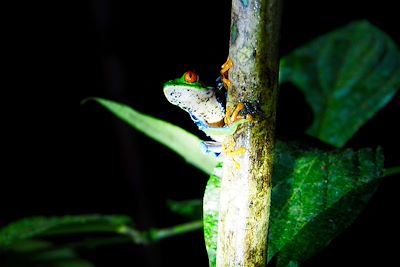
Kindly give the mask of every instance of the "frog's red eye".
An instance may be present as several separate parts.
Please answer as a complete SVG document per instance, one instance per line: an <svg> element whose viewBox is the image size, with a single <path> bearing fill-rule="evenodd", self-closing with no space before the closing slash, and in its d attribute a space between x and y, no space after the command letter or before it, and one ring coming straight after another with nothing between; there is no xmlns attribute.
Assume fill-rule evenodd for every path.
<svg viewBox="0 0 400 267"><path fill-rule="evenodd" d="M197 82L199 77L198 76L196 72L192 71L187 71L184 75L184 80L189 83L192 83Z"/></svg>

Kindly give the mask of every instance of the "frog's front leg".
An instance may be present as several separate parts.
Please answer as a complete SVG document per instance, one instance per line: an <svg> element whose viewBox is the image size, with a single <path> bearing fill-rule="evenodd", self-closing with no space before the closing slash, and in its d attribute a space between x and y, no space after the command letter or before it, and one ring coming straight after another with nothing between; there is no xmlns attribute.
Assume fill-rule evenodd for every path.
<svg viewBox="0 0 400 267"><path fill-rule="evenodd" d="M243 123L252 121L252 117L249 113L244 116L238 114L246 107L243 103L239 102L233 111L230 107L226 107L226 112L224 120L225 127L232 128L236 129L238 125ZM229 144L222 147L222 152L227 156L233 157L244 154L247 150L243 147L235 149L235 143L233 139L226 143ZM224 87L228 90L231 88L232 84L228 77L228 71L232 68L233 64L232 60L228 57L227 61L222 65L221 72L222 81L224 85ZM238 163L236 163L236 168L239 169L240 167Z"/></svg>
<svg viewBox="0 0 400 267"><path fill-rule="evenodd" d="M242 103L238 103L238 104L234 110L232 112L232 109L228 107L227 106L226 111L225 120L224 118L225 125L229 125L228 126L241 119L246 119L250 121L252 118L250 114L246 115L245 117L239 115L240 111L244 109L244 104ZM222 80L224 87L228 90L231 88L232 84L228 76L229 71L233 66L233 61L228 57L227 61L221 66L221 72L220 70Z"/></svg>

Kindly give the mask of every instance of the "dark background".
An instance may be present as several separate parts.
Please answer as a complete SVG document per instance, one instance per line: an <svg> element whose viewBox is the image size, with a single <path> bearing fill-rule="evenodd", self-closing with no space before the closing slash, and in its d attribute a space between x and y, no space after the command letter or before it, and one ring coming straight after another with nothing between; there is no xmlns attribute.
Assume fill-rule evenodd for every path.
<svg viewBox="0 0 400 267"><path fill-rule="evenodd" d="M125 214L133 217L139 228L165 227L184 222L183 218L170 213L165 203L166 199L183 200L202 197L207 177L182 161L180 157L125 125L104 109L93 103L80 106L80 101L89 96L98 96L123 102L143 112L176 124L202 137L186 114L166 101L162 93L162 86L165 81L179 76L188 69L195 69L205 82L213 82L227 56L228 51L230 16L230 1L122 1L100 0L50 4L35 4L15 6L16 13L6 23L8 35L2 40L10 46L3 51L8 60L4 79L8 83L3 89L3 155L0 185L0 226L25 216L98 213L109 214ZM386 178L367 208L352 226L319 255L307 262L302 266L336 266L345 264L359 266L384 266L397 261L398 246L390 243L398 241L399 232L397 216L399 175ZM366 19L386 32L399 44L398 17L395 1L385 0L373 4L365 1L300 1L286 0L284 3L280 53L284 55L313 38L356 19ZM192 233L175 237L147 247L124 245L82 251L82 256L94 261L97 266L208 266L201 231ZM399 119L399 93L391 102L361 129L349 143L349 147L384 146L387 167L399 165L399 131L395 126ZM300 93L288 85L281 90L278 114L278 137L297 138L307 127L312 115Z"/></svg>

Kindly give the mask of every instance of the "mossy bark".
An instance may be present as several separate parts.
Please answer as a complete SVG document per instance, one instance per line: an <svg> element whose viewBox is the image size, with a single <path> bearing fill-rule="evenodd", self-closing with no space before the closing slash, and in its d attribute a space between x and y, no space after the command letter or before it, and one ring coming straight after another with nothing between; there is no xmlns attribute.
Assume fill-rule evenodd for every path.
<svg viewBox="0 0 400 267"><path fill-rule="evenodd" d="M231 31L229 56L233 62L233 67L229 72L229 78L232 83L232 88L228 92L228 107L234 108L240 101L246 103L247 111L253 111L253 122L244 125L231 137L224 141L224 147L234 147L234 151L244 146L246 153L234 156L226 155L224 159L221 187L220 212L218 231L217 258L217 266L266 266L267 241L269 218L269 209L271 201L271 185L275 122L276 104L278 88L278 73L279 61L278 44L280 24L280 0L232 0Z"/></svg>

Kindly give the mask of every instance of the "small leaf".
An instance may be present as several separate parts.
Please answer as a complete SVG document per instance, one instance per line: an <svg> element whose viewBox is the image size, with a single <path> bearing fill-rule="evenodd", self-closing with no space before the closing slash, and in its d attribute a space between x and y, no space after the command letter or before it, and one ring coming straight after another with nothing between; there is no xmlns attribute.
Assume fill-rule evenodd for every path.
<svg viewBox="0 0 400 267"><path fill-rule="evenodd" d="M136 111L128 106L112 101L100 98L89 98L96 101L109 110L115 115L137 130L166 146L184 158L188 163L193 165L207 174L211 173L217 162L213 156L204 154L200 148L200 144L201 140L197 137L182 129L181 128L169 123L141 113Z"/></svg>
<svg viewBox="0 0 400 267"><path fill-rule="evenodd" d="M197 219L202 217L202 208L203 204L201 200L197 199L192 199L194 200L179 201L175 201L171 200L167 201L167 204L170 210L187 218L192 219Z"/></svg>
<svg viewBox="0 0 400 267"><path fill-rule="evenodd" d="M366 21L358 21L320 37L284 57L281 62L280 77L281 82L292 82L304 93L306 100L311 106L314 114L314 120L307 133L337 147L342 147L354 134L359 128L391 100L400 86L400 53L394 42L383 32Z"/></svg>
<svg viewBox="0 0 400 267"><path fill-rule="evenodd" d="M306 149L294 144L287 145L282 142L276 141L270 221L268 261L276 255L279 266L294 266L310 257L323 248L334 238L350 225L366 205L380 182L383 170L383 155L381 150L363 149L356 151L350 149L330 151L330 152L314 149ZM210 266L215 266L215 262L218 228L218 211L220 180L217 175L212 175L207 185L204 197L204 230Z"/></svg>
<svg viewBox="0 0 400 267"><path fill-rule="evenodd" d="M0 229L0 248L8 246L20 240L31 238L38 236L76 233L89 232L112 232L116 233L124 226L132 223L131 219L126 216L94 215L80 215L78 216L48 217L38 217L26 218L10 224L4 228Z"/></svg>

